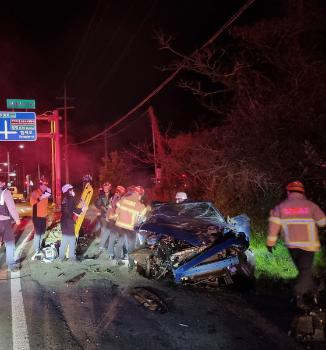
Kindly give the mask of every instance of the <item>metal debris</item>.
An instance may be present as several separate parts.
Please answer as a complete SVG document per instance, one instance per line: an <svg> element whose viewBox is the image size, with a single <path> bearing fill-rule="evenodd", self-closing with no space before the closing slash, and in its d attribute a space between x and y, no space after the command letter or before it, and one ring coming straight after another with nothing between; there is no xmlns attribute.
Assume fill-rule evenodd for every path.
<svg viewBox="0 0 326 350"><path fill-rule="evenodd" d="M130 294L141 304L148 309L152 311L159 311L160 313L164 313L168 311L168 308L166 302L160 297L155 293L147 288L141 287L136 287L131 290Z"/></svg>
<svg viewBox="0 0 326 350"><path fill-rule="evenodd" d="M323 342L326 340L325 335L325 320L326 316L322 309L317 309L310 311L306 311L304 315L299 315L295 317L292 323L291 331L288 333L292 336L300 343L308 344L314 342Z"/></svg>

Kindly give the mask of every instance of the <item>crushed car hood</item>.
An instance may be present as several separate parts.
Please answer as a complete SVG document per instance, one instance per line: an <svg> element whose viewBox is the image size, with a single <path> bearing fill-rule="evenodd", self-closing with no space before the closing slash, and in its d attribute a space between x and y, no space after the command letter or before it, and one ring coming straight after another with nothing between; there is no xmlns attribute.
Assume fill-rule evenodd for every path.
<svg viewBox="0 0 326 350"><path fill-rule="evenodd" d="M196 247L209 244L215 241L221 236L223 236L226 232L235 231L234 227L228 224L222 214L209 202L187 202L185 203L168 203L155 205L149 217L139 227L139 231L144 231L153 232L157 234L173 236L176 239L184 241Z"/></svg>

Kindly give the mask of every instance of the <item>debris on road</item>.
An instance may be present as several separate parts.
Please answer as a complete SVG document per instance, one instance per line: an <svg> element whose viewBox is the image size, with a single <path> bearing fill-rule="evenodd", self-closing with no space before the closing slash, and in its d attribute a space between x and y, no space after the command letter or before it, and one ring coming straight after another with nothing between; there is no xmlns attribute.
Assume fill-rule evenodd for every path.
<svg viewBox="0 0 326 350"><path fill-rule="evenodd" d="M307 344L315 342L325 342L325 330L326 332L325 324L326 316L322 309L317 309L305 313L304 315L299 315L294 318L289 334L293 336L298 342L302 343Z"/></svg>
<svg viewBox="0 0 326 350"><path fill-rule="evenodd" d="M189 325L181 323L179 323L180 326L185 327L189 327Z"/></svg>
<svg viewBox="0 0 326 350"><path fill-rule="evenodd" d="M75 283L82 279L86 274L86 272L83 272L70 279L64 282L67 283Z"/></svg>
<svg viewBox="0 0 326 350"><path fill-rule="evenodd" d="M159 311L160 313L164 313L168 311L168 309L167 305L163 299L161 298L155 293L147 288L143 287L136 287L131 290L130 293L138 302L148 309L152 311Z"/></svg>

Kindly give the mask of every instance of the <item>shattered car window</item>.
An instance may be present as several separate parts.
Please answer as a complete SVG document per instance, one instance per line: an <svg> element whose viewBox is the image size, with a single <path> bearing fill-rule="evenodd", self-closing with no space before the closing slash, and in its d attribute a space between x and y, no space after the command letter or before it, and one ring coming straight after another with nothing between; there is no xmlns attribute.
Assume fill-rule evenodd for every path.
<svg viewBox="0 0 326 350"><path fill-rule="evenodd" d="M146 220L145 223L140 226L140 230L151 231L158 233L171 235L178 239L186 241L196 246L215 240L218 235L221 234L226 226L226 221L220 212L209 202L188 202L186 203L168 203L155 205L150 215Z"/></svg>
<svg viewBox="0 0 326 350"><path fill-rule="evenodd" d="M222 214L209 202L189 202L177 204L178 203L171 203L163 204L155 206L151 214L151 221L154 222L158 219L161 220L167 219L169 223L181 223L190 219L198 221L199 220L205 222L209 224L218 226L225 223L225 220Z"/></svg>

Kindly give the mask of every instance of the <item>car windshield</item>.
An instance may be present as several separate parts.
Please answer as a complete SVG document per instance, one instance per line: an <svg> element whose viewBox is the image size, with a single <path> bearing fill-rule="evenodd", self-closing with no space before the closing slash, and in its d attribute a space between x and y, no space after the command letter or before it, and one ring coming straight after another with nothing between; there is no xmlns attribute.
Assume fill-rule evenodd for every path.
<svg viewBox="0 0 326 350"><path fill-rule="evenodd" d="M150 217L155 220L155 217L160 220L166 221L166 220L170 223L176 223L176 224L189 221L189 219L199 221L205 223L209 225L213 225L218 226L225 223L225 220L222 214L214 207L212 203L208 202L187 202L185 203L171 203L161 204L155 205L151 213Z"/></svg>
<svg viewBox="0 0 326 350"><path fill-rule="evenodd" d="M171 235L178 239L187 241L194 245L199 245L205 242L207 243L216 239L216 235L223 232L223 231L226 226L225 220L221 213L209 202L187 202L178 204L174 203L158 204L154 205L153 209L146 221L141 225L140 229L155 232L161 234Z"/></svg>

